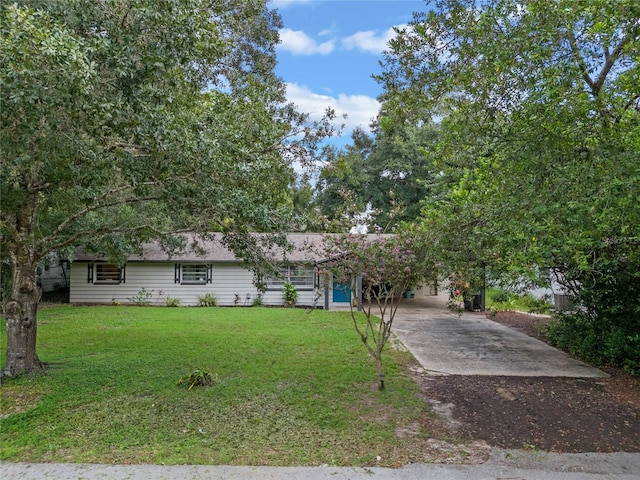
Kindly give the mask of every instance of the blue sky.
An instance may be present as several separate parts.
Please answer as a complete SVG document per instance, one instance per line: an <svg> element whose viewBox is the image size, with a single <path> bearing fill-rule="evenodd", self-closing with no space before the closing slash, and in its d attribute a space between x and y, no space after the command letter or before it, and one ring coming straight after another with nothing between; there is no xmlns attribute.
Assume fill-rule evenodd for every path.
<svg viewBox="0 0 640 480"><path fill-rule="evenodd" d="M393 35L392 27L406 25L412 18L412 12L427 10L424 0L272 0L269 6L278 10L283 19L284 27L280 32L281 42L277 49L278 60L277 73L287 85L287 98L298 105L301 111L311 113L313 118L318 118L329 105L340 115L347 113L345 134L347 138L354 127L361 126L367 129L371 119L376 116L379 107L376 97L383 92L380 86L370 76L380 72L379 62L388 41ZM343 145L345 139L336 141Z"/></svg>

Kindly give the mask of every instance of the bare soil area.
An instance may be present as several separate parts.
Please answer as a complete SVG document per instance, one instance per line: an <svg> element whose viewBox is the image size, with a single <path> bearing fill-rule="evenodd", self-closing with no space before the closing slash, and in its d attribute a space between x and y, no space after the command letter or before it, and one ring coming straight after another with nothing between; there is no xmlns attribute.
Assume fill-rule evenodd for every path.
<svg viewBox="0 0 640 480"><path fill-rule="evenodd" d="M606 378L584 379L556 377L458 376L433 376L417 374L423 394L442 414L448 416L451 431L469 441L481 441L495 447L520 449L527 448L562 453L595 452L640 452L640 378L615 368L601 367L610 376ZM548 318L512 312L501 312L490 319L519 330L531 336L545 340L536 327Z"/></svg>

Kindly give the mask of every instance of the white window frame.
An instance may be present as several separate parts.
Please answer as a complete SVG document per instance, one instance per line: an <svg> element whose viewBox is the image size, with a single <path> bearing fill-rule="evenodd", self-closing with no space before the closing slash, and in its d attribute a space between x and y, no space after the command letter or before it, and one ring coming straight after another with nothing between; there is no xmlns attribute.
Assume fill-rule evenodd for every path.
<svg viewBox="0 0 640 480"><path fill-rule="evenodd" d="M204 285L212 283L212 264L192 264L175 264L175 282L184 285Z"/></svg>
<svg viewBox="0 0 640 480"><path fill-rule="evenodd" d="M312 265L298 264L288 264L280 266L280 275L277 277L270 277L267 281L267 288L270 290L281 290L286 282L293 284L298 290L313 290L317 285L317 275L313 266Z"/></svg>

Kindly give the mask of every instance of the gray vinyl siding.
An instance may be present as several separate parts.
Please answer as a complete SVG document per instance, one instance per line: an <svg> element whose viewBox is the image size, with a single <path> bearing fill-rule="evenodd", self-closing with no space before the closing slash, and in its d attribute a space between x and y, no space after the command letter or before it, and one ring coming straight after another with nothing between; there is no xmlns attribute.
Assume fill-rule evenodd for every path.
<svg viewBox="0 0 640 480"><path fill-rule="evenodd" d="M118 284L107 284L91 283L87 282L88 270L88 262L75 262L71 265L70 296L70 304L111 304L115 302L126 304L144 288L152 294L151 301L152 305L164 305L168 296L179 298L182 306L197 306L199 296L209 293L216 296L220 306L250 306L259 292L253 284L253 273L234 263L212 263L212 280L211 284L186 285L175 282L175 262L134 262L126 264L125 282ZM268 305L283 305L282 290L268 290L263 296L263 304ZM315 292L311 290L300 290L298 305L313 306L315 298ZM316 304L320 307L324 306L324 301L321 297Z"/></svg>

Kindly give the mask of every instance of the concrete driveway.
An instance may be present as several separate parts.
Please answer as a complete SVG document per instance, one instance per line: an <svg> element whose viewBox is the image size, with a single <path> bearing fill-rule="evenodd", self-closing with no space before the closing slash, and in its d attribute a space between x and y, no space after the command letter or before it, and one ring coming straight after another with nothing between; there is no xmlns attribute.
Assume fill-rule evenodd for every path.
<svg viewBox="0 0 640 480"><path fill-rule="evenodd" d="M587 365L544 343L525 334L487 319L483 313L464 313L460 318L446 309L446 292L436 297L426 297L403 300L394 319L393 330L398 338L413 354L425 370L434 374L467 375L542 376L571 377L608 377L606 373Z"/></svg>

